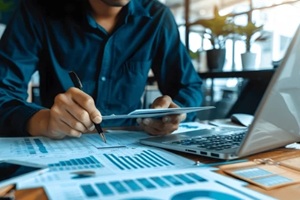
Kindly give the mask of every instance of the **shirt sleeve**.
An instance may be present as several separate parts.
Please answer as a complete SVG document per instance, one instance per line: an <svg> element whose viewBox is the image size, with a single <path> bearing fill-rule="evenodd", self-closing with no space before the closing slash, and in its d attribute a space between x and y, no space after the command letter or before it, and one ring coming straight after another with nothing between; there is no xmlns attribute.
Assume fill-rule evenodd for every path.
<svg viewBox="0 0 300 200"><path fill-rule="evenodd" d="M39 60L38 55L41 48L41 27L39 27L38 20L41 17L37 15L37 10L33 5L32 1L21 0L16 10L6 28L0 42L0 121L0 136L25 136L29 135L26 131L26 125L29 118L35 113L43 107L27 102L28 95L27 91L29 82L33 73L37 70L36 67Z"/></svg>
<svg viewBox="0 0 300 200"><path fill-rule="evenodd" d="M162 23L160 24L161 28L161 32L159 42L159 50L157 55L152 69L155 75L160 91L165 95L169 95L173 100L177 104L182 107L200 106L202 102L202 81L198 74L195 70L191 61L190 57L186 48L181 41L177 25L174 19L173 15L169 9L166 9L161 18ZM195 118L195 112L187 115L186 121L193 121Z"/></svg>

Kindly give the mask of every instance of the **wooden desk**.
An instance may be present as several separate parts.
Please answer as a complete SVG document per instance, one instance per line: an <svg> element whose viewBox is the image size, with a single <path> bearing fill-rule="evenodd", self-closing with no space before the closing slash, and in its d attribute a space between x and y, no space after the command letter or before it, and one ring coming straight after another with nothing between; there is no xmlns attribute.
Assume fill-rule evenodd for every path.
<svg viewBox="0 0 300 200"><path fill-rule="evenodd" d="M255 190L273 197L278 199L299 200L300 194L300 183L292 185L267 191L256 186L252 185L246 186ZM247 159L252 160L260 158L270 158L276 161L280 161L289 158L300 156L300 150L281 148L274 150L249 156ZM36 189L32 189L20 190L16 191L15 195L17 200L47 200L47 196L42 188L38 188ZM209 163L220 162L220 160L207 158L189 154L174 152L190 159L204 163Z"/></svg>

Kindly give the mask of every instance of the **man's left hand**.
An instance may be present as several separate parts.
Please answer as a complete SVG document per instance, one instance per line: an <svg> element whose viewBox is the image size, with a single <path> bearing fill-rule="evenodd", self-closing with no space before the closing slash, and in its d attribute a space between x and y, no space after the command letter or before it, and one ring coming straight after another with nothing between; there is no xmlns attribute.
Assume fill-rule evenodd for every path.
<svg viewBox="0 0 300 200"><path fill-rule="evenodd" d="M178 129L180 122L184 120L186 118L186 114L178 114L176 115L171 115L165 116L159 119L155 118L143 118L145 119L138 118L137 121L138 123L144 131L152 135L162 135L169 134ZM172 98L166 95L159 97L153 101L151 108L157 109L164 108L178 108L179 106L175 104L172 100Z"/></svg>

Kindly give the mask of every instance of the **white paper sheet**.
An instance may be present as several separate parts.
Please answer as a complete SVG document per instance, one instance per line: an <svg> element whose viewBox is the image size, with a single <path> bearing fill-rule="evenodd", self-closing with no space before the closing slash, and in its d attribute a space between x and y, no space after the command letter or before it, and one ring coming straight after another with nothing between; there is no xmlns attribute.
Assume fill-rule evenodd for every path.
<svg viewBox="0 0 300 200"><path fill-rule="evenodd" d="M69 155L68 157L56 159L56 157L48 158L40 158L33 161L39 163L47 164L49 169L47 173L37 176L33 179L20 181L17 185L18 189L37 187L54 182L97 178L101 179L102 176L116 175L121 176L124 174L147 173L151 173L156 171L160 171L176 169L183 169L195 165L195 162L191 160L164 150L160 149L145 147L122 147L124 148L102 149L92 154L86 154ZM78 172L82 175L88 175L86 176L78 176Z"/></svg>
<svg viewBox="0 0 300 200"><path fill-rule="evenodd" d="M0 160L12 158L20 158L25 159L29 158L66 157L75 154L91 154L96 152L100 149L114 148L125 147L130 147L141 146L139 140L150 136L146 133L141 131L109 130L108 130L106 134L107 143L103 142L100 137L97 133L91 134L84 134L79 138L66 138L62 140L53 140L48 138L42 137L0 138ZM208 127L208 125L197 123L199 122L189 122L187 123L182 123L179 125L179 129L173 133L177 133L185 131L189 131L206 128Z"/></svg>

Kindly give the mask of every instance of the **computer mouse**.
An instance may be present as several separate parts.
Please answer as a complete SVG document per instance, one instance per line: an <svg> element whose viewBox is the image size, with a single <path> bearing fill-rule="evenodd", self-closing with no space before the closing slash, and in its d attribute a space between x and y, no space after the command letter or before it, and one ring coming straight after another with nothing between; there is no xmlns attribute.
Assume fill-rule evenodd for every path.
<svg viewBox="0 0 300 200"><path fill-rule="evenodd" d="M252 123L254 116L249 114L239 113L234 113L236 114L232 114L230 118L233 123L238 123L236 124L242 125L247 127Z"/></svg>

